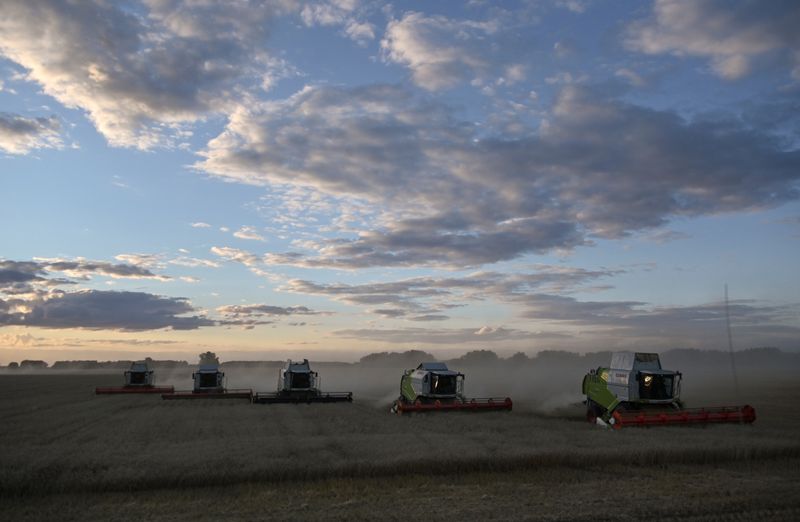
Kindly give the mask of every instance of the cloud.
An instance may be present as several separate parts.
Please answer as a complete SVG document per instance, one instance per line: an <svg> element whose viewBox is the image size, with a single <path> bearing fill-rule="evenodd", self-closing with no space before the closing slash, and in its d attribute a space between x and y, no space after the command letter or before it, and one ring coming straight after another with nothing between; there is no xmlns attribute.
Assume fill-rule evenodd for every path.
<svg viewBox="0 0 800 522"><path fill-rule="evenodd" d="M120 254L115 256L115 259L134 266L141 267L158 267L163 264L160 258L160 256L152 254L132 253L134 254Z"/></svg>
<svg viewBox="0 0 800 522"><path fill-rule="evenodd" d="M363 19L366 13L358 0L330 0L307 3L300 12L301 19L306 26L311 27L319 25L324 26L342 26L344 35L360 44L364 45L375 38L375 27L369 22Z"/></svg>
<svg viewBox="0 0 800 522"><path fill-rule="evenodd" d="M275 316L302 315L315 315L319 313L312 310L304 306L283 307L263 304L251 304L249 305L228 305L217 308L217 311L223 314L236 316L240 315Z"/></svg>
<svg viewBox="0 0 800 522"><path fill-rule="evenodd" d="M32 301L27 301L23 304L13 303L4 310L0 307L0 325L10 325L49 328L77 328L93 330L105 330L138 331L168 328L176 330L190 330L205 326L212 326L216 322L200 316L182 316L196 311L185 298L166 297L140 292L128 292L84 290L75 292L56 294ZM0 298L0 303L10 304Z"/></svg>
<svg viewBox="0 0 800 522"><path fill-rule="evenodd" d="M36 259L42 269L52 272L62 272L72 277L86 277L92 274L97 274L114 278L145 279L153 279L161 281L166 281L172 279L168 276L155 274L140 264L127 264L123 263L117 264L99 261L92 261L79 258L75 260L51 259ZM127 257L141 262L143 258L139 257Z"/></svg>
<svg viewBox="0 0 800 522"><path fill-rule="evenodd" d="M63 148L63 142L60 135L61 127L59 120L55 116L30 118L16 114L0 112L0 150L10 154L25 154L34 149L51 148Z"/></svg>
<svg viewBox="0 0 800 522"><path fill-rule="evenodd" d="M250 329L260 325L266 325L275 323L275 318L297 315L318 315L324 313L314 311L304 306L283 307L264 304L251 304L247 305L228 305L217 308L217 312L223 315L223 319L219 321L219 325L230 326L238 326ZM289 323L290 326L305 326L306 322L294 323Z"/></svg>
<svg viewBox="0 0 800 522"><path fill-rule="evenodd" d="M241 239L264 241L264 237L258 233L256 228L248 226L242 226L238 231L234 232L234 236Z"/></svg>
<svg viewBox="0 0 800 522"><path fill-rule="evenodd" d="M614 75L624 79L632 85L637 87L641 87L646 84L645 80L637 73L627 68L620 68L615 71Z"/></svg>
<svg viewBox="0 0 800 522"><path fill-rule="evenodd" d="M117 291L104 291L84 289L68 292L58 287L76 284L75 281L49 277L51 272L63 272L82 279L96 273L113 277L160 277L139 266L106 263L82 260L66 261L48 260L20 261L0 260L0 326L24 326L59 329L66 328L131 331L163 329L186 330L212 326L242 326L249 328L274 322L261 318L296 315L315 315L324 314L303 306L282 307L263 304L222 306L216 310L223 318L208 317L193 306L187 298L162 296L143 292ZM193 277L180 277L182 281L192 283L200 281ZM121 255L126 258L146 259L147 255Z"/></svg>
<svg viewBox="0 0 800 522"><path fill-rule="evenodd" d="M449 319L448 315L440 314L423 314L425 315L413 316L409 317L408 320L413 321L422 322L439 321L443 321Z"/></svg>
<svg viewBox="0 0 800 522"><path fill-rule="evenodd" d="M194 228L210 228L211 226L210 224L203 222L195 222L190 224L190 226Z"/></svg>
<svg viewBox="0 0 800 522"><path fill-rule="evenodd" d="M492 51L496 44L487 38L495 35L501 28L498 21L481 22L466 20L455 20L442 16L430 16L416 12L409 12L399 19L389 21L381 46L385 60L403 65L410 69L415 84L432 91L453 87L459 83L475 79L485 81L491 73L496 73L505 57L502 53Z"/></svg>
<svg viewBox="0 0 800 522"><path fill-rule="evenodd" d="M61 272L71 277L86 279L95 274L115 278L140 279L153 279L161 281L171 280L171 277L156 274L140 265L120 263L116 264L100 261L94 261L82 259L68 260L54 258L52 259L35 259L31 261L22 261L0 260L0 291L3 291L2 283L33 282L64 284L73 282L44 277L51 272Z"/></svg>
<svg viewBox="0 0 800 522"><path fill-rule="evenodd" d="M211 326L215 322L199 316L183 316L196 311L185 298L171 298L140 292L101 291L84 289L71 292L67 292L58 287L77 284L72 280L49 277L52 272L60 272L83 281L96 274L114 278L153 279L165 280L169 278L155 274L140 266L83 260L37 259L30 261L0 260L0 326L27 326L47 328L73 328L127 330L146 330L166 328L179 329L193 329L203 326Z"/></svg>
<svg viewBox="0 0 800 522"><path fill-rule="evenodd" d="M590 0L556 0L555 4L559 7L567 9L575 13L580 14L584 13L590 3Z"/></svg>
<svg viewBox="0 0 800 522"><path fill-rule="evenodd" d="M0 346L9 347L28 347L37 346L45 340L44 338L36 337L26 333L27 334L0 334ZM2 317L2 313L0 310L0 317Z"/></svg>
<svg viewBox="0 0 800 522"><path fill-rule="evenodd" d="M184 266L192 268L202 267L207 268L220 268L220 263L213 261L204 259L196 258L185 256L180 256L176 258L169 260L168 263L173 265Z"/></svg>
<svg viewBox="0 0 800 522"><path fill-rule="evenodd" d="M498 327L478 335L478 330L468 328L456 329L409 328L395 329L350 329L335 331L333 335L344 338L393 343L418 344L455 344L526 340L568 337L562 334L542 334Z"/></svg>
<svg viewBox="0 0 800 522"><path fill-rule="evenodd" d="M434 277L422 277L390 282L381 282L350 285L341 283L331 284L321 284L294 278L281 287L280 291L310 295L324 296L352 305L363 306L390 305L370 311L385 318L404 318L417 321L430 320L444 320L449 318L440 312L474 302L492 300L498 302L514 302L515 296L526 295L538 290L563 293L573 291L601 278L619 274L618 270L591 271L577 268L537 265L534 273L477 272L461 277L438 278Z"/></svg>
<svg viewBox="0 0 800 522"><path fill-rule="evenodd" d="M249 252L243 250L230 247L217 247L215 246L211 248L211 252L229 261L239 262L247 266L256 266L259 262L259 258L255 255Z"/></svg>
<svg viewBox="0 0 800 522"><path fill-rule="evenodd" d="M670 242L690 238L691 236L683 232L675 231L673 230L661 229L650 233L644 234L640 237L645 240L660 244L664 244Z"/></svg>
<svg viewBox="0 0 800 522"><path fill-rule="evenodd" d="M39 263L28 261L18 262L20 261L0 260L0 285L19 283L24 283L32 281L43 281L46 279L41 276L46 273L45 268Z"/></svg>
<svg viewBox="0 0 800 522"><path fill-rule="evenodd" d="M663 54L668 53L679 56L687 55L708 58L716 74L727 79L738 79L750 73L754 60L770 53L780 53L792 64L792 77L800 80L800 33L796 30L800 23L800 4L793 0L776 0L765 3L755 0L705 0L699 1L655 0L653 18L633 23L629 28L626 43L629 48L649 54Z"/></svg>
<svg viewBox="0 0 800 522"><path fill-rule="evenodd" d="M548 321L555 325L579 327L598 342L629 343L640 343L650 346L692 346L700 348L714 348L727 347L725 302L717 302L688 306L653 306L647 303L635 301L580 301L572 297L537 294L517 297L518 302L526 307L523 317L539 321ZM730 301L729 310L736 341L738 346L796 346L800 328L788 325L797 318L799 304L772 305L750 300Z"/></svg>
<svg viewBox="0 0 800 522"><path fill-rule="evenodd" d="M175 0L147 0L130 5L113 2L78 2L9 0L3 3L3 16L0 22L0 53L26 69L25 79L41 85L43 91L64 105L83 109L100 133L114 146L148 148L174 145L186 137L182 125L195 122L215 113L225 113L227 105L242 98L242 92L258 88L265 77L270 75L275 64L273 58L263 49L271 19L277 14L294 8L291 1L267 3L246 1L229 4Z"/></svg>
<svg viewBox="0 0 800 522"><path fill-rule="evenodd" d="M291 183L340 197L358 198L380 209L367 228L355 234L305 241L295 251L265 255L265 262L309 267L356 268L375 266L432 266L468 267L590 244L596 238L621 238L636 232L661 227L677 216L695 216L769 208L797 199L800 174L800 151L788 150L779 139L730 117L687 119L672 111L651 109L608 97L590 88L572 85L561 88L541 128L509 136L502 134L484 135L472 124L459 120L450 108L396 86L345 87L306 87L288 99L240 109L220 136L210 142L196 168L229 180L258 185Z"/></svg>

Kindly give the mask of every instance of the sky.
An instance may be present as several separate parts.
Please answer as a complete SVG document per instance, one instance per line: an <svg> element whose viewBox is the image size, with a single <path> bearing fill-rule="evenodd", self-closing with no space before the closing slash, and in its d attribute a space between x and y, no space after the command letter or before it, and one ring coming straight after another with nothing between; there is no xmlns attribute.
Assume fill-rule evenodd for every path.
<svg viewBox="0 0 800 522"><path fill-rule="evenodd" d="M194 359L199 351L214 350L222 360L299 358L349 361L371 352L421 349L443 358L483 349L505 355L553 350L728 349L727 316L734 349L768 346L800 350L800 3L793 1L602 1L598 0L419 2L354 0L235 2L193 0L89 1L82 2L5 0L0 9L0 364L27 359L47 360L165 358Z"/></svg>

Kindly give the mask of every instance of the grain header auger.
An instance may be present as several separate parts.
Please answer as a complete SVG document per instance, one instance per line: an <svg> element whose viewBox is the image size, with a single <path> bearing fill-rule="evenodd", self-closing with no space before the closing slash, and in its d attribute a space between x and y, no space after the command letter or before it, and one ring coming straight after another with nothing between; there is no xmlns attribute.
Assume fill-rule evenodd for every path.
<svg viewBox="0 0 800 522"><path fill-rule="evenodd" d="M401 378L400 387L400 396L394 403L390 411L399 414L410 412L446 411L477 411L512 410L512 398L465 398L463 392L464 374L449 370L445 363L434 363L422 363L415 369L406 370Z"/></svg>
<svg viewBox="0 0 800 522"><path fill-rule="evenodd" d="M154 371L149 369L146 361L132 362L130 369L124 372L124 376L125 382L124 386L106 387L96 387L95 394L132 394L155 393L171 393L175 390L173 386L155 386L155 378Z"/></svg>
<svg viewBox="0 0 800 522"><path fill-rule="evenodd" d="M248 389L225 389L225 374L219 370L218 364L201 364L196 372L192 374L194 384L192 390L178 391L162 394L162 399L244 399L251 400L252 396L252 390Z"/></svg>
<svg viewBox="0 0 800 522"><path fill-rule="evenodd" d="M680 387L682 375L679 371L663 370L657 353L616 352L612 356L610 368L601 367L591 370L583 379L582 390L586 398L588 421L603 426L612 426L617 429L630 426L682 425L718 423L751 423L755 421L755 410L751 405L684 409L680 399Z"/></svg>
<svg viewBox="0 0 800 522"><path fill-rule="evenodd" d="M302 362L287 361L286 365L279 372L277 392L266 393L261 391L253 396L253 402L262 404L285 403L312 403L352 402L352 392L324 392L320 391L321 380L317 372L311 370L308 360L304 358Z"/></svg>

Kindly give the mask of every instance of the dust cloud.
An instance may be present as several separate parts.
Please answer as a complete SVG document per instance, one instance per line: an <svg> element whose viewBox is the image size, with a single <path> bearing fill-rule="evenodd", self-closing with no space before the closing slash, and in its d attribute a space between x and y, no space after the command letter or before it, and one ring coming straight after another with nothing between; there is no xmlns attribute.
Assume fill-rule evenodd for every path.
<svg viewBox="0 0 800 522"><path fill-rule="evenodd" d="M477 397L513 398L515 410L547 415L572 417L582 415L582 379L589 369L609 365L612 352L581 354L566 352L541 352L532 357L518 355L511 359L503 359L488 351L481 351L478 358L467 356L447 362L449 368L465 374L465 394L468 398ZM687 406L736 404L748 402L748 396L764 383L782 379L795 380L800 368L800 353L790 353L772 349L755 349L735 353L735 380L729 353L694 350L672 350L660 354L663 368L682 372L682 398ZM352 392L355 401L379 409L388 408L398 396L400 381L403 371L431 358L410 359L396 356L404 354L387 354L386 361L373 357L366 363L310 362L313 370L318 372L322 392ZM250 389L255 392L271 392L277 389L279 372L284 362L243 362L223 362L220 369L225 373L227 389ZM173 385L176 390L191 390L195 365L161 368L156 363L154 367L157 385ZM98 375L97 385L123 385L122 370L68 372ZM66 370L40 370L65 374Z"/></svg>

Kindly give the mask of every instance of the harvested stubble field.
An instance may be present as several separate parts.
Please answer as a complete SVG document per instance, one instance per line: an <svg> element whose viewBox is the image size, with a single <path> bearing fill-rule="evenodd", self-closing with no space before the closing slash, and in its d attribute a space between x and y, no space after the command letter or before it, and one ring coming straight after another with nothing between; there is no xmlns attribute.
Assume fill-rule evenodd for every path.
<svg viewBox="0 0 800 522"><path fill-rule="evenodd" d="M375 370L376 380L358 380L355 369L327 373L330 390L353 390L357 400L352 404L252 405L245 401L162 401L159 396L94 396L93 386L119 384L119 375L85 374L0 375L0 490L5 520L216 520L401 519L438 516L461 519L618 519L623 518L800 519L800 386L790 377L746 377L741 383L741 396L756 407L759 417L754 426L729 425L605 431L583 422L575 381L553 387L550 395L516 384L514 412L429 414L397 417L388 413L388 400L394 395L380 374L398 376L396 370ZM723 386L710 377L684 394L694 405L733 402ZM485 393L498 392L502 379L476 377L471 387ZM254 386L269 390L260 377L239 375L231 387ZM189 382L183 377L158 381L188 388Z"/></svg>

